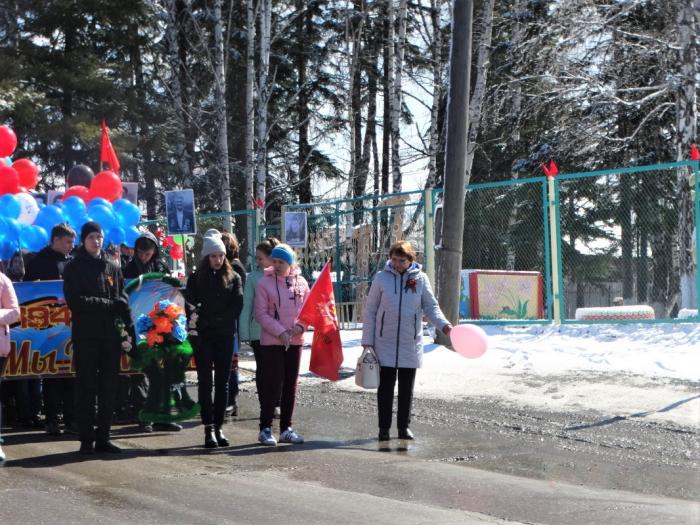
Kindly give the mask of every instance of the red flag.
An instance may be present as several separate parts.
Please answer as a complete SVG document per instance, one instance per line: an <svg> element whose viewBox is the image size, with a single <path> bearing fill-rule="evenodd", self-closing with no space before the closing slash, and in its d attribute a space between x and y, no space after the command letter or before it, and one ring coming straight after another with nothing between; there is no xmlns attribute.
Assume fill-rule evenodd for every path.
<svg viewBox="0 0 700 525"><path fill-rule="evenodd" d="M339 380L338 371L343 361L342 343L340 337L340 332L335 310L335 304L333 287L330 273L331 269L330 260L324 267L306 299L298 317L299 321L308 326L313 326L315 330L311 348L310 371L329 380Z"/></svg>
<svg viewBox="0 0 700 525"><path fill-rule="evenodd" d="M111 143L105 121L103 118L102 123L102 136L101 145L100 164L107 164L107 169L119 175L120 168L120 164L115 151Z"/></svg>
<svg viewBox="0 0 700 525"><path fill-rule="evenodd" d="M695 161L700 160L700 152L696 144L692 144L690 148L690 156L691 160Z"/></svg>

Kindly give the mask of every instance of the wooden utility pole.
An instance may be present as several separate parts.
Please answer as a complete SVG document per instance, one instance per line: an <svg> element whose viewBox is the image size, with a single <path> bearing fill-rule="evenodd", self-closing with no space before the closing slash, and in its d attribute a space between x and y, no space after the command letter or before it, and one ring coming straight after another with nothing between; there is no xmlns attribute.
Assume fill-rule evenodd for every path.
<svg viewBox="0 0 700 525"><path fill-rule="evenodd" d="M459 319L459 285L462 255L464 223L465 185L466 172L471 52L473 2L469 0L455 0L453 9L452 36L450 59L449 90L447 113L447 130L445 160L444 191L444 216L452 218L448 221L443 221L442 232L442 259L441 270L437 277L439 294L438 299L441 309L451 323L456 324ZM438 332L438 342L446 343L448 339Z"/></svg>

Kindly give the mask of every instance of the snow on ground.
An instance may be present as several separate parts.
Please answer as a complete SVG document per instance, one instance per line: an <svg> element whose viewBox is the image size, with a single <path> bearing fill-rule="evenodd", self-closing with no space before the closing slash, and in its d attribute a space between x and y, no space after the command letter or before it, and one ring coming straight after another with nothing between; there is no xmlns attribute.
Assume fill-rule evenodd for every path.
<svg viewBox="0 0 700 525"><path fill-rule="evenodd" d="M576 325L484 326L489 338L489 349L479 359L466 359L444 347L433 344L431 338L424 337L425 352L423 368L418 372L416 380L416 396L457 400L477 396L494 398L508 404L575 413L589 409L601 412L603 416L641 417L700 428L700 324L620 324L616 325ZM345 358L343 366L353 368L361 351L361 330L342 331ZM301 374L308 372L310 352L307 346L303 352ZM337 383L342 388L355 391L354 376ZM312 339L307 333L307 343Z"/></svg>

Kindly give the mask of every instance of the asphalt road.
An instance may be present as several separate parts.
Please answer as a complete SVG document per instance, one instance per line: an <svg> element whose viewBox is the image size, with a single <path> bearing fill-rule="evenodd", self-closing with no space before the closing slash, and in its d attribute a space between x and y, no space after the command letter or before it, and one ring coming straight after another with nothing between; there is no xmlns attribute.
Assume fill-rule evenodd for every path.
<svg viewBox="0 0 700 525"><path fill-rule="evenodd" d="M257 445L257 402L251 380L242 384L241 415L224 427L232 447L207 451L201 448L203 433L197 422L188 422L181 433L138 434L135 427L116 427L114 440L126 450L116 457L79 457L76 442L67 438L53 439L40 432L5 432L7 464L0 472L0 523L129 523L442 524L464 523L641 524L700 523L699 435L696 429L586 412L575 415L538 412L477 399L448 401L416 399L412 426L418 438L414 443L394 439L384 446L377 443L374 394L344 392L321 380L303 381L294 425L306 438L306 444L268 448Z"/></svg>

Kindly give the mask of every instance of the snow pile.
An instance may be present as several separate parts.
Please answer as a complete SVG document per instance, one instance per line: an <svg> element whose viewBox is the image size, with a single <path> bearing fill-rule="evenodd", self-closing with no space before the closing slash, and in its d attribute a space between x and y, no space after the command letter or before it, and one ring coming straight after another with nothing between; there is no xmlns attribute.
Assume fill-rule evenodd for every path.
<svg viewBox="0 0 700 525"><path fill-rule="evenodd" d="M424 364L416 379L416 396L454 400L477 396L493 398L514 405L575 412L589 409L601 412L606 416L617 415L641 417L700 427L700 324L672 324L483 326L489 336L489 349L480 359L468 360L426 338ZM361 331L343 331L344 357L343 366L353 368L361 351ZM342 389L358 390L352 377L338 383ZM302 374L308 371L310 351L306 346L302 359Z"/></svg>

